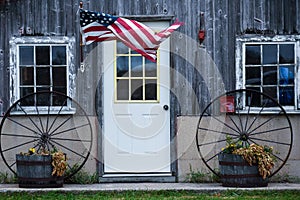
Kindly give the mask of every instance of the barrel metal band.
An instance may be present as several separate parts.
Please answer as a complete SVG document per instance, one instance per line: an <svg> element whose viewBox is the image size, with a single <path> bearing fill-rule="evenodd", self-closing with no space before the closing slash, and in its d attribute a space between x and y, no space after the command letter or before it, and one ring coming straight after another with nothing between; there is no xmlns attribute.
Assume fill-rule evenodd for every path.
<svg viewBox="0 0 300 200"><path fill-rule="evenodd" d="M32 166L39 165L51 165L51 160L49 161L29 161L17 160L17 164L20 165Z"/></svg>
<svg viewBox="0 0 300 200"><path fill-rule="evenodd" d="M233 162L223 161L219 161L220 166L221 165L228 166L251 166L246 162Z"/></svg>
<svg viewBox="0 0 300 200"><path fill-rule="evenodd" d="M221 175L221 178L245 178L258 177L262 177L258 175L260 174L235 174L229 175L231 174L227 174L225 175Z"/></svg>

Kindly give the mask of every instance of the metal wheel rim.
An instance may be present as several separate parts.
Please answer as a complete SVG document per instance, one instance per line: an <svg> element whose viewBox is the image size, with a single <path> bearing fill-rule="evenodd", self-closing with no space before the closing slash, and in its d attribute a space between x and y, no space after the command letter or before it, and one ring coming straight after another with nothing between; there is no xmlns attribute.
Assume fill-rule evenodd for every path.
<svg viewBox="0 0 300 200"><path fill-rule="evenodd" d="M287 161L291 152L293 140L293 132L290 120L286 112L282 106L278 104L276 100L269 96L260 92L254 90L244 89L238 89L240 90L235 90L227 92L219 96L214 99L207 105L202 113L198 122L197 128L196 141L198 152L203 162L208 169L216 175L220 176L218 169L214 168L213 161L216 162L217 156L222 150L215 151L218 152L212 156L208 158L205 154L203 148L203 147L211 144L205 143L199 139L202 131L206 131L210 132L216 130L210 130L206 128L201 127L206 116L209 116L208 110L222 97L231 95L237 93L253 93L257 95L260 95L267 99L272 103L276 104L279 110L278 113L274 113L275 116L282 116L285 120L286 126L281 129L289 131L288 132L287 136L289 136L288 141L290 142L281 142L262 140L257 144L263 144L263 142L273 143L277 143L277 144L286 146L287 150L283 158L280 158L280 164L271 172L269 178L275 175L284 165ZM259 113L255 114L257 118L261 115L263 115L263 107ZM221 139L216 143L225 143L225 139ZM270 121L266 121L262 126L276 118L272 117ZM252 122L248 121L248 127L253 125ZM221 134L227 135L227 132L218 132ZM232 128L237 129L237 122ZM273 131L279 131L279 129L273 129ZM244 129L249 131L250 127ZM248 116L251 109L248 109ZM275 156L277 158L279 158L276 154ZM238 113L239 116L242 113ZM258 141L259 139L254 138ZM248 120L250 119L246 117ZM239 130L235 131L239 132ZM237 136L239 135L234 135Z"/></svg>
<svg viewBox="0 0 300 200"><path fill-rule="evenodd" d="M64 94L58 92L42 91L24 96L13 104L7 111L3 117L0 126L0 151L3 161L10 171L17 175L15 159L7 159L8 154L7 152L16 150L15 154L19 153L20 149L32 145L34 145L30 147L41 148L41 141L47 142L46 148L50 151L55 147L67 154L67 158L71 155L75 157L76 163L74 161L68 162L68 169L70 169L70 173L63 178L68 179L77 173L85 164L91 152L92 148L93 135L91 122L83 108L76 101ZM50 106L43 106L48 108L42 114L37 106L33 106L36 111L36 115L30 114L23 110L21 103L30 98L38 96L36 95L49 95L49 96L63 99L63 104L57 107L61 107L55 111L52 111ZM19 129L24 129L24 133L17 133L5 132L6 125L10 122L15 124ZM14 137L27 139L31 139L26 142L15 144L11 144L9 148L5 142L9 137ZM13 114L15 108L18 107L26 118L20 120L25 121L29 124L27 126L19 122L17 118L21 118L23 116ZM67 101L76 111L72 114L64 114L63 110ZM84 149L84 152L80 153L73 149L72 146L76 147L80 146L80 148ZM62 121L58 121L61 116L66 118ZM71 147L65 143L67 141L72 143ZM73 139L70 134L76 135L78 137ZM61 135L70 136L67 138L61 138ZM80 134L84 128L85 135ZM29 149L25 148L21 152L25 152ZM35 133L31 135L26 135L26 133ZM75 119L79 116L80 120ZM46 132L48 137L45 139ZM32 128L28 126L32 124ZM46 119L46 122L41 120Z"/></svg>

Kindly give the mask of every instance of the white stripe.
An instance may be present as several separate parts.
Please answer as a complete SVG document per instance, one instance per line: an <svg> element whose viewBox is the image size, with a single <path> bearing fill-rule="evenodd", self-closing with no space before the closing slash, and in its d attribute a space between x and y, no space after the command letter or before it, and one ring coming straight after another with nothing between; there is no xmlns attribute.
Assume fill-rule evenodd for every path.
<svg viewBox="0 0 300 200"><path fill-rule="evenodd" d="M121 18L133 29L133 30L141 39L147 46L147 48L154 48L155 46L143 32L129 20ZM129 38L132 43L137 44L142 48L143 48L139 42L134 38L133 34L124 27L117 21L115 23L122 31L126 36L128 38ZM152 35L154 33L153 31ZM148 29L147 31L149 32ZM143 27L145 27L144 25ZM133 41L135 42L132 42Z"/></svg>
<svg viewBox="0 0 300 200"><path fill-rule="evenodd" d="M156 45L152 43L150 39L141 31L141 29L134 24L133 25L132 21L122 18L137 34L149 48L153 48L155 45L156 47ZM136 21L139 25L143 27L143 29L153 36L154 39L155 37L155 32L153 31L148 27L141 23Z"/></svg>
<svg viewBox="0 0 300 200"><path fill-rule="evenodd" d="M128 29L126 29L116 21L115 24L116 25L120 28L122 33L129 41L126 42L130 42L133 45L138 49L143 49L143 47L137 42L136 41L134 37L126 30ZM121 35L117 33L117 32L112 26L108 26L109 29L112 30L115 35L119 38L121 38L121 39L126 41Z"/></svg>

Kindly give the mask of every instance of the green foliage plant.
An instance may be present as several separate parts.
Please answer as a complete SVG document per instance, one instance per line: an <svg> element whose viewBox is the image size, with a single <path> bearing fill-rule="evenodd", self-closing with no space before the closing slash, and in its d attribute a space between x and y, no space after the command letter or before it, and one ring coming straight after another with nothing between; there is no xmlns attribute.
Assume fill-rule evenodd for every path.
<svg viewBox="0 0 300 200"><path fill-rule="evenodd" d="M267 178L271 173L273 167L274 167L275 163L275 159L272 155L273 151L273 147L263 146L254 143L250 144L244 142L240 140L234 141L233 140L228 134L226 137L226 147L222 149L222 153L234 154L242 156L245 161L247 161L250 166L254 165L258 165L258 170L263 179Z"/></svg>

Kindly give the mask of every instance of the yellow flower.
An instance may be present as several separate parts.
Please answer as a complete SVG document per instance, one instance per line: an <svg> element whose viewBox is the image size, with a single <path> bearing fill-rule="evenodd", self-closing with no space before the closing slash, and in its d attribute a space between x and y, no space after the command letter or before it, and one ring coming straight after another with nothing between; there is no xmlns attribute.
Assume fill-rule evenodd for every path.
<svg viewBox="0 0 300 200"><path fill-rule="evenodd" d="M29 151L30 154L34 154L35 152L35 148L30 148Z"/></svg>

